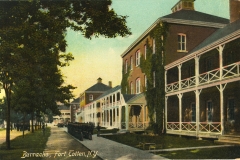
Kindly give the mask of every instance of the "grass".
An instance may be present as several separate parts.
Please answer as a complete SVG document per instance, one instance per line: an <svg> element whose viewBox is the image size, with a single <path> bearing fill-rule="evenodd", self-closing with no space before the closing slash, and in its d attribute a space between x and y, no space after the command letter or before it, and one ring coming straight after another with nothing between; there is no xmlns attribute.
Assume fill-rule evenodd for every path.
<svg viewBox="0 0 240 160"><path fill-rule="evenodd" d="M0 150L1 160L6 160L21 159L22 155L23 155L23 151L25 151L33 153L43 153L44 150L49 136L50 136L50 128L46 128L45 132L45 136L43 136L43 134L41 130L38 130L33 133L26 134L23 139L22 135L15 138L16 139L11 140L11 149L9 150L6 149L6 144L4 143L0 146ZM39 157L34 157L34 159L42 159Z"/></svg>
<svg viewBox="0 0 240 160"><path fill-rule="evenodd" d="M181 151L161 152L155 153L157 154L164 157L171 159L233 159L240 158L240 146L236 146L234 147L215 148L203 149L187 150Z"/></svg>
<svg viewBox="0 0 240 160"><path fill-rule="evenodd" d="M219 144L215 144L213 140L197 140L196 138L190 137L182 137L171 135L166 135L154 136L144 135L132 134L128 133L130 134L108 135L101 136L103 137L124 144L134 147L138 148L138 146L139 142L143 142L156 143L157 148L155 149L160 149L181 148L193 147L204 146L212 146L217 145ZM173 151L155 152L155 154L159 155L166 158L173 159L231 159L240 158L240 146L234 146L232 147L226 147L199 149L187 150ZM145 149L148 150L147 146Z"/></svg>
<svg viewBox="0 0 240 160"><path fill-rule="evenodd" d="M156 143L156 149L160 149L177 148L188 147L207 146L216 145L218 144L214 144L213 140L197 140L196 138L188 137L182 137L170 135L166 135L154 136L145 135L131 134L132 133L128 134L110 135L102 136L108 139L134 147L137 147L140 141L141 142Z"/></svg>

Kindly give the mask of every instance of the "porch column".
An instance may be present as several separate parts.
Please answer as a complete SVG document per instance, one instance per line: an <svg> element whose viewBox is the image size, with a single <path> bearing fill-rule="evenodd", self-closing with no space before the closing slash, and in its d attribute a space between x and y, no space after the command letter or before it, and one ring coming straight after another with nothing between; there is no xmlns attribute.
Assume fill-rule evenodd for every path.
<svg viewBox="0 0 240 160"><path fill-rule="evenodd" d="M167 70L165 70L165 94L167 91Z"/></svg>
<svg viewBox="0 0 240 160"><path fill-rule="evenodd" d="M216 49L219 51L219 62L220 76L220 80L222 80L223 72L223 50L225 46L226 45L220 45L219 48Z"/></svg>
<svg viewBox="0 0 240 160"><path fill-rule="evenodd" d="M114 118L115 122L115 126L117 126L118 121L117 116L117 108L115 108L115 114Z"/></svg>
<svg viewBox="0 0 240 160"><path fill-rule="evenodd" d="M126 105L125 108L125 115L126 113L125 117L126 125L126 130L129 130L129 105Z"/></svg>
<svg viewBox="0 0 240 160"><path fill-rule="evenodd" d="M221 135L225 134L224 133L225 128L224 127L224 118L225 120L224 113L224 96L223 92L227 84L226 83L223 87L223 84L220 84L218 88L218 86L216 86L218 89L220 93L220 106L221 116L220 114L221 120L220 118L221 122Z"/></svg>
<svg viewBox="0 0 240 160"><path fill-rule="evenodd" d="M179 128L181 132L182 129L182 100L183 94L182 93L177 95L179 99Z"/></svg>
<svg viewBox="0 0 240 160"><path fill-rule="evenodd" d="M196 89L198 90L195 91L196 101L196 135L198 138L199 132L200 119L199 115L200 111L200 96L201 90Z"/></svg>
<svg viewBox="0 0 240 160"><path fill-rule="evenodd" d="M166 96L165 99L165 108L164 113L165 111L164 115L165 113L165 130L167 130L167 108L168 96Z"/></svg>
<svg viewBox="0 0 240 160"><path fill-rule="evenodd" d="M181 90L181 70L182 64L178 65L178 80L179 82L178 81L179 85L179 90Z"/></svg>
<svg viewBox="0 0 240 160"><path fill-rule="evenodd" d="M142 122L143 120L143 127L145 130L145 114L146 116L145 110L145 106L142 106L143 117Z"/></svg>
<svg viewBox="0 0 240 160"><path fill-rule="evenodd" d="M122 117L122 106L119 106L119 129L122 129L122 125L121 121Z"/></svg>
<svg viewBox="0 0 240 160"><path fill-rule="evenodd" d="M195 58L195 74L196 82L196 86L200 85L199 84L199 62L200 58L201 57L197 56Z"/></svg>

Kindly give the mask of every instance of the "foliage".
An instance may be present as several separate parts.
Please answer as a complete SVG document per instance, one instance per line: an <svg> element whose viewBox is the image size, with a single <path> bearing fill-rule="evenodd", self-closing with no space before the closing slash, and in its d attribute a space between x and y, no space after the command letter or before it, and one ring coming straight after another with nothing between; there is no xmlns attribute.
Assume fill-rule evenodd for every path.
<svg viewBox="0 0 240 160"><path fill-rule="evenodd" d="M10 129L10 111L11 105L16 110L26 113L30 113L33 115L34 112L39 115L49 109L55 114L59 114L56 102L68 103L71 98L73 98L72 91L75 87L64 84L63 76L60 69L63 67L68 66L70 61L74 59L71 53L65 53L67 44L65 38L67 28L82 32L86 38L102 35L109 38L119 36L125 36L131 34L126 25L126 16L119 16L113 10L108 8L111 4L111 0L95 1L90 0L82 1L67 1L13 1L9 2L5 1L0 2L0 35L0 59L1 73L0 80L3 84L5 92L7 104L7 144L10 149L9 131Z"/></svg>
<svg viewBox="0 0 240 160"><path fill-rule="evenodd" d="M128 66L127 70L127 74L125 71L125 66L123 63L122 70L122 74L121 89L121 93L124 94L128 94L128 93L130 90L130 88L128 83L128 79L130 74L130 66Z"/></svg>
<svg viewBox="0 0 240 160"><path fill-rule="evenodd" d="M147 39L146 45L147 43L147 59L141 58L141 66L142 72L146 74L147 78L147 89L145 92L146 99L149 112L150 122L152 126L156 133L161 133L161 131L164 127L163 122L163 116L165 104L165 72L164 68L165 64L165 44L167 36L168 28L168 27L167 23L161 22L151 31L150 36L152 38L155 40L155 52L153 55L153 51L150 47L148 40ZM153 72L155 76L154 78L153 76ZM156 84L153 84L153 80L154 82ZM156 113L155 115L153 114Z"/></svg>

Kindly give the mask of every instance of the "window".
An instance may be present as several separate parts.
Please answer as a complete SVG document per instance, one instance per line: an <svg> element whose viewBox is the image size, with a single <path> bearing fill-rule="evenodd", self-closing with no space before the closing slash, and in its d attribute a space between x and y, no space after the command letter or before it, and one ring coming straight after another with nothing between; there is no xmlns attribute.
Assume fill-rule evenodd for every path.
<svg viewBox="0 0 240 160"><path fill-rule="evenodd" d="M155 70L153 73L153 86L155 89Z"/></svg>
<svg viewBox="0 0 240 160"><path fill-rule="evenodd" d="M192 122L196 122L196 105L197 104L193 103L191 105L192 114L191 115L191 120Z"/></svg>
<svg viewBox="0 0 240 160"><path fill-rule="evenodd" d="M130 60L130 68L132 71L133 67L133 59L131 55Z"/></svg>
<svg viewBox="0 0 240 160"><path fill-rule="evenodd" d="M139 66L140 64L140 50L137 51L135 57L136 55L136 66Z"/></svg>
<svg viewBox="0 0 240 160"><path fill-rule="evenodd" d="M186 52L186 35L184 34L178 34L178 52Z"/></svg>
<svg viewBox="0 0 240 160"><path fill-rule="evenodd" d="M208 122L212 122L213 116L213 110L212 101L208 101L207 104L207 120Z"/></svg>
<svg viewBox="0 0 240 160"><path fill-rule="evenodd" d="M145 45L144 48L144 55L146 61L147 58L147 45Z"/></svg>
<svg viewBox="0 0 240 160"><path fill-rule="evenodd" d="M127 73L128 67L128 62L129 61L125 60L125 73Z"/></svg>
<svg viewBox="0 0 240 160"><path fill-rule="evenodd" d="M234 114L235 106L234 99L229 99L228 102L228 120L234 120Z"/></svg>
<svg viewBox="0 0 240 160"><path fill-rule="evenodd" d="M139 77L136 81L136 94L140 93L140 79Z"/></svg>
<svg viewBox="0 0 240 160"><path fill-rule="evenodd" d="M89 95L89 100L92 101L93 99L93 95Z"/></svg>
<svg viewBox="0 0 240 160"><path fill-rule="evenodd" d="M126 88L125 90L127 95L128 91L127 87L126 86Z"/></svg>
<svg viewBox="0 0 240 160"><path fill-rule="evenodd" d="M133 82L131 82L130 85L130 94L134 94L133 87Z"/></svg>
<svg viewBox="0 0 240 160"><path fill-rule="evenodd" d="M152 44L153 48L153 54L155 54L156 48L155 44L155 40L154 38L152 43L154 44Z"/></svg>

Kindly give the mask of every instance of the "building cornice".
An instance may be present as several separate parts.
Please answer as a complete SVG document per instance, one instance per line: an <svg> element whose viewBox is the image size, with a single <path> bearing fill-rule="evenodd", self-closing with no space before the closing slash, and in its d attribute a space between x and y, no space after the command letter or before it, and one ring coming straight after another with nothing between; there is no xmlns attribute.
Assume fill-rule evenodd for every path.
<svg viewBox="0 0 240 160"><path fill-rule="evenodd" d="M186 25L199 26L203 27L218 28L222 28L226 26L227 24L218 23L208 22L199 21L187 20L182 19L166 18L158 18L145 32L130 45L121 55L122 58L130 51L144 38L145 38L156 25L161 22L165 22L175 24Z"/></svg>

